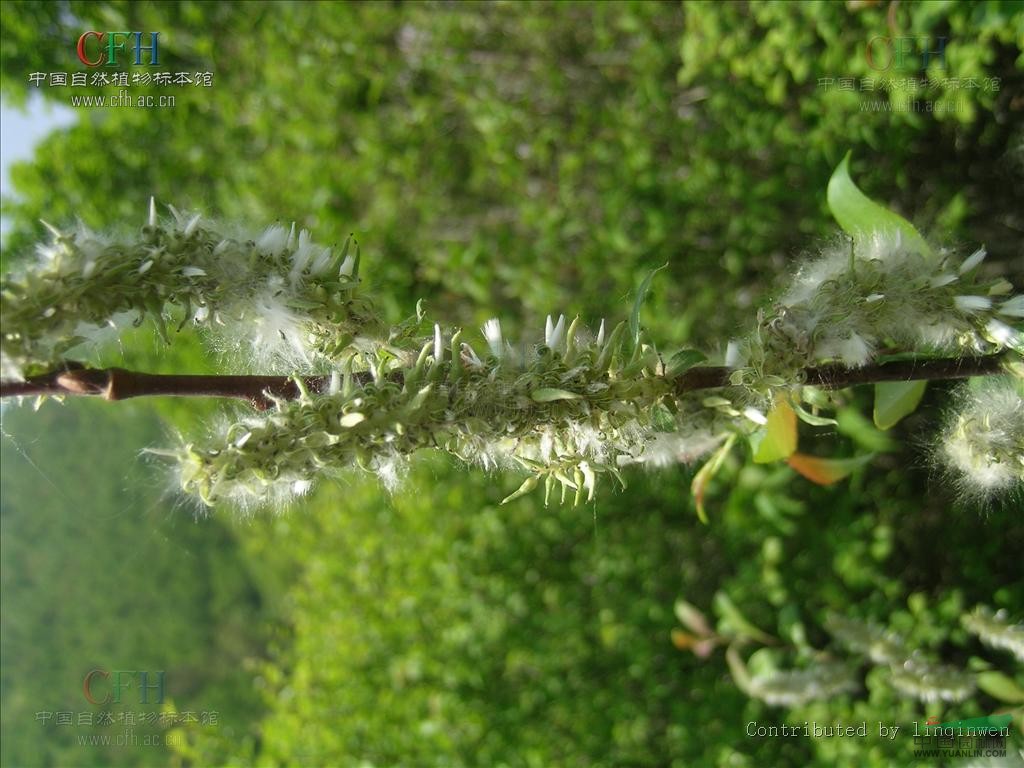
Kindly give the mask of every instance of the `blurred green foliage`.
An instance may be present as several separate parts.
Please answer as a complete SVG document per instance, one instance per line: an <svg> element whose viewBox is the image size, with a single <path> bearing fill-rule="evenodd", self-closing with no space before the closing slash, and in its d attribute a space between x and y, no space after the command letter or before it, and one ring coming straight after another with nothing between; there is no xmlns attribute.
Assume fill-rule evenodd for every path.
<svg viewBox="0 0 1024 768"><path fill-rule="evenodd" d="M1021 14L1008 3L918 3L899 8L890 30L883 5L854 9L835 3L691 4L632 3L348 4L69 3L6 3L14 39L4 47L4 89L23 96L30 71L74 70L77 30L95 27L162 31L162 69L215 72L213 88L176 89L173 109L90 110L80 124L47 139L33 164L14 169L18 198L5 207L15 223L10 254L41 235L38 217L60 223L79 216L92 226L135 225L149 197L251 221L295 220L329 242L354 230L364 243L368 278L391 299L396 320L421 297L457 322L478 324L488 313L533 324L556 308L596 319L633 291L641 273L669 261L649 323L660 343L724 342L737 318L718 309L727 295L742 308L765 294L791 254L832 230L822 194L831 171L849 147L859 161L854 173L870 195L900 190L895 206L917 217L924 231L987 244L995 259L1019 255L1024 167L1019 120ZM865 47L872 35L947 35L946 77L1000 77L1000 91L964 90L964 111L943 115L861 112L861 104L886 95L821 87L819 78L920 75L912 68L875 73L866 64ZM45 86L37 92L66 102L69 91ZM132 93L162 92L153 85Z"/></svg>
<svg viewBox="0 0 1024 768"><path fill-rule="evenodd" d="M142 705L136 677L120 703L96 706L83 693L83 679L92 669L148 671L151 684L160 670L165 673L165 703L184 711L221 711L224 736L241 732L260 709L242 662L258 653L267 639L251 617L266 607L250 573L259 566L241 557L236 536L224 521L208 520L201 525L164 490L156 466L139 460L139 447L167 440L151 409L134 405L112 411L102 402L81 402L65 408L51 404L33 413L30 408L5 410L3 417L2 466L2 622L3 733L2 762L6 765L110 766L169 759L161 749L79 745L78 737L125 733L124 712L132 711L138 719L137 738L161 733L160 727L143 722L141 713L160 713L155 689ZM91 690L99 700L114 689L109 678L97 678ZM105 711L115 718L108 727L97 724ZM58 712L71 713L71 722L57 723Z"/></svg>
<svg viewBox="0 0 1024 768"><path fill-rule="evenodd" d="M1015 509L994 512L987 525L1001 534L977 541L978 520L938 501L922 508L897 467L848 494L798 487L790 470L732 466L727 471L733 489L709 528L696 522L683 477L636 477L628 492L580 510L543 507L527 498L499 507L505 488L477 475L454 477L440 461L421 464L410 481L416 490L389 497L366 483L323 493L301 514L258 521L259 535L246 537L249 556L302 563L287 599L292 618L256 681L274 713L253 728L262 738L259 751L243 752L212 729L196 745L199 764L264 761L268 764L569 766L674 765L890 765L909 758L910 740L744 739L746 723L856 722L906 724L940 712L968 718L994 712L1002 704L983 695L955 708L911 702L868 680L869 691L782 711L743 697L725 675L721 651L704 660L672 648L673 601L682 595L714 621L723 592L750 621L797 650L774 649L781 666L790 666L811 647L829 647L823 621L829 612L882 621L905 634L911 647L937 652L957 666L974 654L1013 666L965 637L958 616L979 601L1018 611L1023 601L1015 563L1004 555L1024 545L1024 532ZM951 632L967 649L951 655L946 643ZM971 538L971 548L935 545Z"/></svg>
<svg viewBox="0 0 1024 768"><path fill-rule="evenodd" d="M935 426L941 386L891 436L871 427L865 394L856 394L835 429L806 430L805 449L889 451L836 489L812 489L787 468L728 464L712 485L710 526L695 522L686 470L629 476L630 490L576 510L541 507L535 497L496 507L516 483L427 460L394 498L364 483L326 491L286 514L239 522L226 511L200 520L160 502L132 457L141 446L166 442L150 420L155 412L187 432L215 412L211 403L82 404L3 414L3 762L14 765L149 764L152 756L128 748L92 754L32 721L38 709L78 708L81 676L96 664L166 668L178 709L221 709L221 725L191 731L189 745L162 757L193 765L888 765L909 760L910 742L745 738L745 724L816 721L895 722L988 714L1004 705L982 693L964 705L936 707L898 698L868 674L863 691L788 711L750 700L732 685L720 648L706 660L672 646L673 602L683 597L713 620L722 593L753 623L781 641L767 661L793 667L831 644L823 623L830 611L898 628L910 642L964 669L978 656L1022 679L1009 657L986 649L960 629L957 616L980 602L1024 614L1018 552L1024 551L1024 525L1014 501L981 514L959 506L929 473L913 443ZM80 71L73 42L87 28L161 31L161 70L214 72L213 88L177 89L174 109L81 110L79 123L44 139L33 161L13 168L3 265L30 255L43 218L61 224L78 216L96 228L141 225L148 197L255 224L294 220L328 242L355 231L363 246L365 275L397 321L421 298L444 320L472 327L497 314L510 335L538 336L542 317L552 311L621 320L643 274L664 263L642 318L657 344L715 347L748 325L792 255L832 232L823 194L832 167L852 147L855 175L865 191L951 243L987 243L987 269L1020 282L1024 155L1024 12L1013 2L836 3L58 3L4 2L1 57L4 97L23 101L29 92L67 103L67 89L28 86L29 72ZM999 91L940 89L937 99L965 98L963 109L946 114L862 111L863 104L909 96L824 87L820 79L873 77L864 48L875 35L948 37L944 69L935 78L1000 78ZM203 370L212 364L192 341L165 349L136 334L134 362L151 370ZM93 553L107 547L125 552L123 571ZM914 61L898 77L922 76Z"/></svg>

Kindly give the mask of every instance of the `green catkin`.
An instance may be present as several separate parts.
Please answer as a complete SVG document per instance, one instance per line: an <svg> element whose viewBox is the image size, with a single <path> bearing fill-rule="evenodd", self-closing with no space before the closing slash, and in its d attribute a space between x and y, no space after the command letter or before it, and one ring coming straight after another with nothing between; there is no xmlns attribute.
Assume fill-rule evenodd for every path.
<svg viewBox="0 0 1024 768"><path fill-rule="evenodd" d="M670 383L649 369L625 379L617 368L595 366L603 351L595 344L576 348L570 365L562 338L559 350L542 345L532 360L519 364L493 355L483 362L473 353L464 353L456 360L439 360L422 355L408 368L391 368L379 382L337 394L317 394L279 403L270 415L247 418L229 428L222 440L202 447L190 445L183 449L182 484L209 504L223 498L241 501L258 498L272 485L277 496L290 487L301 491L314 476L352 466L386 475L394 462L423 448L440 447L468 462L491 466L518 466L529 471L554 475L562 485L578 491L577 471L591 491L595 473L616 472L620 457L642 457L655 405L671 393ZM446 349L432 340L423 350Z"/></svg>
<svg viewBox="0 0 1024 768"><path fill-rule="evenodd" d="M1024 351L1024 333L1009 324L1023 317L1020 297L1009 296L1010 286L1003 279L980 284L973 276L986 253L982 248L961 262L946 252L922 252L905 243L897 232L858 240L851 260L850 241L839 241L801 266L772 308L761 317L756 332L734 344L737 363L744 367L740 380L752 389L764 393L797 380L799 369L833 361L855 368L871 363L881 349L909 350L942 356L988 353L1008 348Z"/></svg>
<svg viewBox="0 0 1024 768"><path fill-rule="evenodd" d="M774 706L799 707L812 701L826 701L836 696L856 691L863 676L861 669L866 662L877 669L878 674L867 674L868 687L882 684L901 696L930 704L941 702L962 702L976 693L979 683L975 673L935 661L919 649L911 650L902 636L882 626L831 613L825 620L825 627L835 642L835 647L826 652L820 650L808 667L789 670L771 668L753 675L737 657L731 663L736 681L748 695ZM1004 610L996 612L985 606L979 606L970 613L961 616L962 626L992 648L1008 651L1019 660L1024 660L1024 625L1012 622ZM830 654L841 648L852 655L844 660L837 660Z"/></svg>
<svg viewBox="0 0 1024 768"><path fill-rule="evenodd" d="M1024 623L1013 623L1004 609L994 612L986 606L979 606L970 614L964 615L961 620L963 625L967 631L976 636L985 644L993 648L1009 652L1020 662L1024 663Z"/></svg>
<svg viewBox="0 0 1024 768"><path fill-rule="evenodd" d="M178 451L181 487L211 505L226 500L246 506L282 503L309 490L317 480L357 466L394 485L407 458L422 448L438 448L485 468L518 468L530 474L523 488L558 486L577 501L592 497L597 478L633 464L662 465L693 460L716 449L731 434L748 434L764 426L771 403L801 393L800 370L820 364L867 365L883 348L955 356L1024 349L1024 302L1004 280L981 284L973 275L984 257L983 248L961 262L946 253L920 250L891 233L833 245L805 264L748 336L731 344L725 363L736 368L728 386L713 395L676 393L657 349L641 336L635 319L587 341L576 320L546 318L543 340L524 355L506 341L496 318L480 329L488 354L479 355L467 333L427 323L422 310L399 326L389 327L360 287L358 247L329 248L314 243L307 232L274 224L256 235L236 232L175 210L162 222L151 205L148 223L132 236L104 237L83 228L55 233L34 267L2 279L2 375L7 380L55 368L75 346L107 326L151 319L165 340L188 324L203 328L236 363L259 373L328 374L332 384L326 392L304 392L298 400L277 402L267 413L240 418L206 442L183 442ZM987 391L988 411L976 397L947 425L941 457L987 494L1017 486L1024 462L1019 384L1008 377ZM372 384L355 385L355 372L370 372ZM1016 386L1014 397L990 396Z"/></svg>
<svg viewBox="0 0 1024 768"><path fill-rule="evenodd" d="M148 222L132 235L116 238L99 235L82 226L67 232L54 231L53 241L39 248L38 263L22 272L5 276L0 286L3 331L0 340L4 379L17 378L56 367L63 355L107 325L151 319L167 341L167 318L180 313L180 324L203 325L263 372L289 372L297 366L322 368L322 361L344 352L355 336L380 334L373 306L359 289L355 256L348 243L339 250L313 244L308 232L274 225L259 233L231 232L195 216L185 216L172 208L172 219L159 221L153 207Z"/></svg>

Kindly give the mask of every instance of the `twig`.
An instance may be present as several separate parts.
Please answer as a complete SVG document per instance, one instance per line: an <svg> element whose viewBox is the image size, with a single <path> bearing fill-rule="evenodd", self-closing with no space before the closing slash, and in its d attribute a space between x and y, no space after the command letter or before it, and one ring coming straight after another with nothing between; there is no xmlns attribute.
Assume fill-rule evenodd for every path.
<svg viewBox="0 0 1024 768"><path fill-rule="evenodd" d="M0 397L35 396L98 396L112 401L145 396L223 397L248 400L254 407L262 410L270 406L272 399L297 399L301 393L294 378L279 376L220 375L176 375L135 372L119 368L87 369L76 363L68 363L64 369L32 377L24 381L0 381ZM803 380L805 384L831 389L838 389L858 384L895 381L956 379L999 374L1002 369L1003 355L977 357L896 361L855 368L833 365L804 369ZM734 368L714 366L692 368L674 379L678 393L726 387ZM329 376L304 377L304 386L311 392L325 392L329 384ZM368 373L356 373L352 376L361 385L373 379Z"/></svg>
<svg viewBox="0 0 1024 768"><path fill-rule="evenodd" d="M853 368L837 365L828 365L803 369L802 383L827 389L839 389L860 384L897 381L962 379L978 376L996 375L1002 372L1002 364L1005 358L1001 353L987 356L959 358L900 360ZM727 367L703 366L688 370L676 379L677 392L683 392L729 386L729 378L735 369Z"/></svg>

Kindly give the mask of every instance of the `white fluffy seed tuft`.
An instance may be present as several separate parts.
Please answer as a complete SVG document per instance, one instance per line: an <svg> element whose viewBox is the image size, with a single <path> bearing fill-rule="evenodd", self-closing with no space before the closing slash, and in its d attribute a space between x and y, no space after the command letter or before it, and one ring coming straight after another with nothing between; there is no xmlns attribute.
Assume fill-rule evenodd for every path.
<svg viewBox="0 0 1024 768"><path fill-rule="evenodd" d="M958 408L949 417L942 435L938 455L955 477L964 498L983 501L1019 488L1024 484L1024 383L1010 376L982 380L960 388Z"/></svg>

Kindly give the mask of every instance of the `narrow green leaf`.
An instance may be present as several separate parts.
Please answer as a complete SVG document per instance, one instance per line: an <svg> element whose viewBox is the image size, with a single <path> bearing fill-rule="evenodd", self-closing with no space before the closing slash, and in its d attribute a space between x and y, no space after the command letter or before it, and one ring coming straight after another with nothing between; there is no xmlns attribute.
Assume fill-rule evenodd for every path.
<svg viewBox="0 0 1024 768"><path fill-rule="evenodd" d="M875 393L873 417L875 425L880 429L887 430L918 408L928 382L923 381L893 382L880 382L875 384Z"/></svg>
<svg viewBox="0 0 1024 768"><path fill-rule="evenodd" d="M674 609L675 615L683 625L701 637L707 637L713 634L711 629L703 613L694 606L686 601L680 599L675 602Z"/></svg>
<svg viewBox="0 0 1024 768"><path fill-rule="evenodd" d="M704 497L707 485L718 471L736 440L736 434L731 434L723 444L701 468L694 477L691 486L691 490L695 500L697 514L702 523L707 524L708 522L704 506Z"/></svg>
<svg viewBox="0 0 1024 768"><path fill-rule="evenodd" d="M902 217L868 198L855 184L849 174L849 161L852 153L848 152L842 161L833 173L827 188L827 202L832 214L843 230L852 237L857 238L868 236L875 232L898 232L902 235L904 244L913 249L925 254L930 253L930 248L912 224Z"/></svg>
<svg viewBox="0 0 1024 768"><path fill-rule="evenodd" d="M768 414L763 436L756 447L753 458L755 463L768 463L789 457L797 448L797 431L796 416L793 410L785 400L780 399Z"/></svg>
<svg viewBox="0 0 1024 768"><path fill-rule="evenodd" d="M774 643L775 639L751 623L740 611L725 592L720 591L715 594L713 602L715 609L730 632L722 632L726 634L732 634L741 638L751 639L764 643Z"/></svg>
<svg viewBox="0 0 1024 768"><path fill-rule="evenodd" d="M861 413L859 409L850 405L839 409L836 414L838 432L852 439L861 447L868 451L875 452L889 452L895 450L897 444L887 433L878 429L871 420Z"/></svg>
<svg viewBox="0 0 1024 768"><path fill-rule="evenodd" d="M816 426L838 426L837 420L833 418L825 417L809 412L797 403L793 403L793 408L797 416L806 423Z"/></svg>
<svg viewBox="0 0 1024 768"><path fill-rule="evenodd" d="M1008 703L1015 704L1024 703L1024 690L1012 679L999 671L988 671L977 674L976 679L979 688L995 698Z"/></svg>
<svg viewBox="0 0 1024 768"><path fill-rule="evenodd" d="M531 393L531 398L536 402L542 403L563 400L571 400L580 399L581 395L565 390L553 388L542 388L536 390Z"/></svg>
<svg viewBox="0 0 1024 768"><path fill-rule="evenodd" d="M726 652L726 660L735 683L740 690L749 695L751 688L751 678L748 670L745 664L740 657L735 645L730 645Z"/></svg>
<svg viewBox="0 0 1024 768"><path fill-rule="evenodd" d="M707 360L707 356L698 350L690 349L684 349L673 355L666 367L666 375L671 378L680 375L691 368L704 362Z"/></svg>
<svg viewBox="0 0 1024 768"><path fill-rule="evenodd" d="M635 347L639 345L640 331L640 313L642 305L650 289L651 284L655 275L660 271L668 267L668 262L666 264L650 272L642 282L636 297L629 320L629 325L630 331L633 341Z"/></svg>

